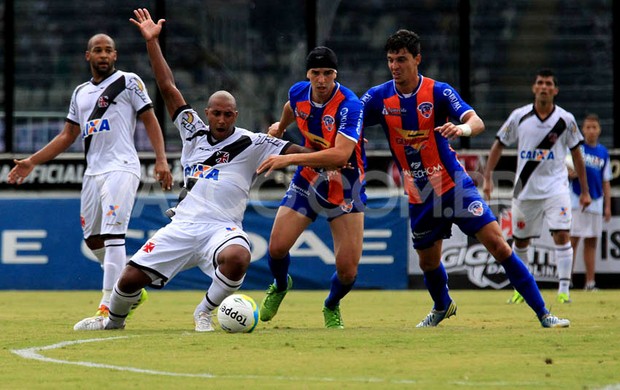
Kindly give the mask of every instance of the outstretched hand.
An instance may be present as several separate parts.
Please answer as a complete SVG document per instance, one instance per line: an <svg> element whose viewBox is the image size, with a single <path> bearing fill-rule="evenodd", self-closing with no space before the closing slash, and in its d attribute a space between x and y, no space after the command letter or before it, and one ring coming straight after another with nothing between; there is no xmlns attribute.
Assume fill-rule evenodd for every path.
<svg viewBox="0 0 620 390"><path fill-rule="evenodd" d="M21 185L27 176L31 173L35 166L30 160L29 158L21 160L14 159L15 166L11 170L8 174L8 184L14 184Z"/></svg>
<svg viewBox="0 0 620 390"><path fill-rule="evenodd" d="M138 27L144 39L147 41L158 38L165 22L165 19L161 19L155 24L147 8L139 8L134 11L135 18L129 18L130 22Z"/></svg>

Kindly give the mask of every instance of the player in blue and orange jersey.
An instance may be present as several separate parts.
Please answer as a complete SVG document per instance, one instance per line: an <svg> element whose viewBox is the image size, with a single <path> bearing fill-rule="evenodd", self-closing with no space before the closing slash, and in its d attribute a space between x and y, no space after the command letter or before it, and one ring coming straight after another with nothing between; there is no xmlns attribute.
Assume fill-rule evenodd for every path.
<svg viewBox="0 0 620 390"><path fill-rule="evenodd" d="M448 276L441 261L442 240L450 237L452 224L456 224L465 233L478 239L504 268L509 279L522 293L528 303L536 313L543 327L569 327L570 321L552 316L547 309L534 278L508 245L492 212L482 198L472 180L459 163L448 141L456 137L474 136L484 131L484 122L450 85L425 77L417 72L421 62L420 37L410 30L399 30L387 39L385 47L388 65L394 79L369 89L361 99L364 105L364 126L382 125L389 143L393 159L403 175L404 186L409 200L409 212L413 243L418 255L426 286L434 302L434 308L416 327L435 327L444 319L456 314L457 308L448 291ZM461 124L455 125L450 119L458 120Z"/></svg>
<svg viewBox="0 0 620 390"><path fill-rule="evenodd" d="M362 104L354 93L336 81L337 73L337 58L334 52L326 47L317 47L310 52L306 60L306 75L309 80L296 83L289 89L289 99L284 106L280 121L270 126L269 134L280 139L287 127L295 121L305 139L305 146L319 151L315 153L271 156L260 165L257 173L268 172L291 165L299 166L281 203L271 232L268 259L274 282L269 287L260 308L261 321L269 321L275 316L282 300L292 285L292 279L288 274L290 259L289 251L303 231L321 214L327 217L334 240L336 270L331 279L331 288L323 309L326 328L344 328L339 305L341 299L351 290L355 281L362 248L364 210L366 201L364 176L365 156L361 134L362 120ZM316 169L329 166L335 169Z"/></svg>

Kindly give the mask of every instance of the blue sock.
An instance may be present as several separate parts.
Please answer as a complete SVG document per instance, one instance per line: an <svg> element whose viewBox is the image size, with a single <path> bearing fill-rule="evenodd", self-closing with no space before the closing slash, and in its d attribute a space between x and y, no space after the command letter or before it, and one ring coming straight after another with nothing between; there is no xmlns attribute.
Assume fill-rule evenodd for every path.
<svg viewBox="0 0 620 390"><path fill-rule="evenodd" d="M352 288L355 282L355 281L349 285L343 285L340 281L337 276L337 272L334 272L331 278L331 285L330 292L324 303L327 308L332 309L339 305L340 301Z"/></svg>
<svg viewBox="0 0 620 390"><path fill-rule="evenodd" d="M539 319L546 314L548 314L544 301L534 278L525 265L516 255L513 251L510 257L503 261L501 264L505 270L506 274L516 291L518 291L523 297L526 302L535 312Z"/></svg>
<svg viewBox="0 0 620 390"><path fill-rule="evenodd" d="M424 281L428 291L430 294L434 302L434 309L439 311L446 310L452 300L448 292L448 277L443 263L440 263L439 267L432 271L424 272Z"/></svg>
<svg viewBox="0 0 620 390"><path fill-rule="evenodd" d="M288 272L290 264L290 254L287 253L285 257L281 259L273 259L269 253L268 256L268 264L275 281L276 286L279 291L283 291L287 289L288 285Z"/></svg>

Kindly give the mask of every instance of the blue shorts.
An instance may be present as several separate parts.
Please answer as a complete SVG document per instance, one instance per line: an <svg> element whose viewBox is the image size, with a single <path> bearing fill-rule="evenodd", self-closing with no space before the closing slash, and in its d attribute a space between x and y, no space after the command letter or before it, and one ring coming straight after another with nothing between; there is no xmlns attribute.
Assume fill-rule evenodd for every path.
<svg viewBox="0 0 620 390"><path fill-rule="evenodd" d="M364 185L360 185L350 191L352 196L346 199L344 204L338 205L329 202L311 186L309 182L297 172L292 179L283 199L279 205L290 208L315 221L318 215L324 215L329 222L342 215L353 213L365 212L366 197Z"/></svg>
<svg viewBox="0 0 620 390"><path fill-rule="evenodd" d="M437 241L451 237L452 224L456 224L465 234L473 237L478 231L491 222L496 221L496 217L481 196L475 186L471 184L458 189L453 188L441 196L434 196L422 204L409 204L409 214L413 245L415 249L423 249L430 248Z"/></svg>

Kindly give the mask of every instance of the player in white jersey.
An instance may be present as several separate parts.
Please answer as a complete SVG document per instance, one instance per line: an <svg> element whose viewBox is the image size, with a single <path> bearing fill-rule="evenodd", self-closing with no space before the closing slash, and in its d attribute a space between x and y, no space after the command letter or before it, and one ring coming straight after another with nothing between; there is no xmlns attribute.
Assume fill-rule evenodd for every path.
<svg viewBox="0 0 620 390"><path fill-rule="evenodd" d="M514 110L498 132L496 140L491 149L484 175L484 195L489 200L493 189L492 174L505 146L517 143L517 167L512 206L513 243L515 252L522 259L528 259L530 240L540 236L543 221L545 217L555 245L554 253L559 277L558 301L562 303L570 302L569 291L572 266L573 250L570 244L569 233L571 221L571 206L566 167L564 162L568 149L572 156L580 183L587 189L585 166L578 146L582 143L583 139L573 115L553 102L559 91L556 77L550 69L543 69L538 72L532 88L535 99L533 104L529 104ZM586 207L591 201L586 189L580 198L581 207ZM519 303L524 300L516 290L509 302Z"/></svg>
<svg viewBox="0 0 620 390"><path fill-rule="evenodd" d="M195 330L200 332L213 331L212 312L223 300L241 287L251 257L249 240L241 225L250 190L258 165L271 154L306 153L312 150L262 134L256 134L234 126L238 115L234 96L224 90L211 94L205 111L208 121L208 127L187 103L175 85L172 72L162 54L158 40L164 21L160 19L156 25L145 8L134 11L135 18L130 21L139 28L147 44L147 49L155 77L169 113L183 140L182 162L193 182L186 196L179 204L171 223L159 230L132 258L124 270L113 291L109 317L96 316L82 320L73 328L77 330L98 330L123 328L128 314L140 301L142 288L148 285L160 289L179 272L197 266L213 280L207 292L194 311Z"/></svg>
<svg viewBox="0 0 620 390"><path fill-rule="evenodd" d="M79 136L83 139L87 166L84 175L81 196L81 221L84 239L103 269L103 294L96 314L107 315L112 289L126 262L125 238L136 192L140 181L140 164L133 140L138 117L143 122L156 155L154 175L161 182L163 189L171 189L172 177L166 157L162 132L154 113L152 103L143 82L136 74L120 71L115 68L117 53L114 40L106 34L95 34L88 42L85 57L90 66L92 78L75 89L72 95L69 111L62 132L40 150L26 159L14 161L16 165L9 174L9 182L20 184L36 165L49 161L68 148Z"/></svg>

